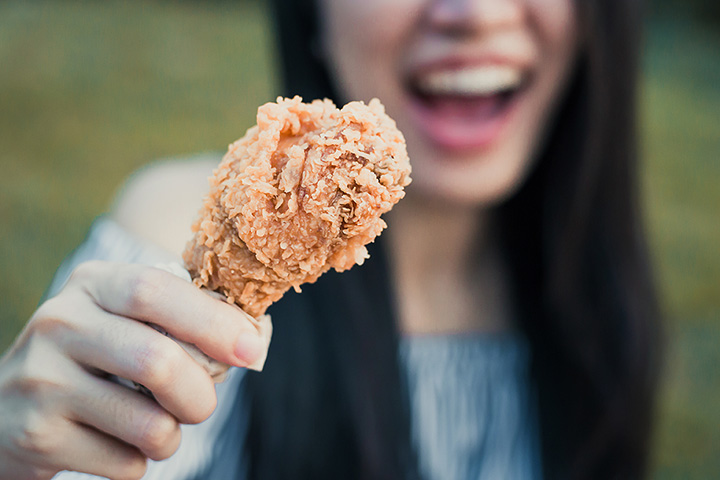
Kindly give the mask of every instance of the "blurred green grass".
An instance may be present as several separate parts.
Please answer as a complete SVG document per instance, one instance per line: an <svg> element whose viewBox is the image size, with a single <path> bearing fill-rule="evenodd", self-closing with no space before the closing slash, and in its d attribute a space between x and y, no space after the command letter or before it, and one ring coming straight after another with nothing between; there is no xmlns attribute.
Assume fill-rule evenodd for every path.
<svg viewBox="0 0 720 480"><path fill-rule="evenodd" d="M93 218L104 211L124 177L143 164L158 158L211 150L221 150L253 123L256 106L274 98L273 52L267 20L261 2L79 1L52 2L48 1L15 1L0 2L0 215L0 352L6 348L31 314L62 258L82 239ZM651 239L667 322L669 347L654 456L654 479L700 479L720 477L720 280L720 186L720 35L677 22L655 21L649 31L642 86L643 180Z"/></svg>
<svg viewBox="0 0 720 480"><path fill-rule="evenodd" d="M149 160L201 151L222 150L253 124L257 105L273 99L272 53L266 16L260 2L76 1L0 2L0 162L4 174L0 175L0 349L4 349L33 310L59 262L82 239L93 218L105 210L117 187L128 174Z"/></svg>
<svg viewBox="0 0 720 480"><path fill-rule="evenodd" d="M660 419L654 455L656 479L699 479L720 478L720 332L720 149L720 33L694 25L663 19L652 23L648 36L644 74L642 104L645 203L666 320L668 345L664 390L660 400Z"/></svg>

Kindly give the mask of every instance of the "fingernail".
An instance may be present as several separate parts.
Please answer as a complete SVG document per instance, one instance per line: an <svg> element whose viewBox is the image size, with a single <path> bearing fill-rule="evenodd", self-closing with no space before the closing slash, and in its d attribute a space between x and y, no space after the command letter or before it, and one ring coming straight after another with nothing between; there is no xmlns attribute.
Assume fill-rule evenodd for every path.
<svg viewBox="0 0 720 480"><path fill-rule="evenodd" d="M242 366L251 364L263 355L266 348L265 344L262 338L255 333L249 332L243 332L238 338L235 345L235 355L240 361Z"/></svg>

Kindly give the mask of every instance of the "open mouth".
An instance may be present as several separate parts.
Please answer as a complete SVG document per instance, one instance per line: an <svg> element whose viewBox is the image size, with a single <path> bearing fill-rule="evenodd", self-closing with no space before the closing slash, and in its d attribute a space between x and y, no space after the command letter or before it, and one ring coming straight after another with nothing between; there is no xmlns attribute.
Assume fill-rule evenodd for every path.
<svg viewBox="0 0 720 480"><path fill-rule="evenodd" d="M416 119L429 138L444 147L455 149L466 149L486 146L497 138L515 102L528 83L526 74L518 68L501 65L481 65L460 68L444 69L436 69L416 74L407 79L406 88L409 93Z"/></svg>

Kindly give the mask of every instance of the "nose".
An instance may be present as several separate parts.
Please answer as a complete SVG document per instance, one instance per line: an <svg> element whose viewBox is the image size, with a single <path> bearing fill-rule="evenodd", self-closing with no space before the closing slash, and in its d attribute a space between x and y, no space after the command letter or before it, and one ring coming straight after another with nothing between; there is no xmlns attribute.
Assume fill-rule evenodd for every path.
<svg viewBox="0 0 720 480"><path fill-rule="evenodd" d="M427 17L432 27L443 32L460 35L476 31L487 31L515 25L523 19L523 0L430 0L427 12Z"/></svg>

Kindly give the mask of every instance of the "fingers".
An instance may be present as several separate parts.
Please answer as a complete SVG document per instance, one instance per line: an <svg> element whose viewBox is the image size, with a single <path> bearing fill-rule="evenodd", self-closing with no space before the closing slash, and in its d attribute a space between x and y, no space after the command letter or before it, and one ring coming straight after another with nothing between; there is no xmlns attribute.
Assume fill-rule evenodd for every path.
<svg viewBox="0 0 720 480"><path fill-rule="evenodd" d="M217 401L213 382L207 372L176 342L142 322L157 324L177 338L199 346L208 355L226 363L247 365L266 352L267 344L257 332L268 330L238 309L207 295L188 282L160 270L143 267L93 262L80 269L62 292L41 306L8 352L0 361L0 478L49 478L60 469L75 470L117 479L141 478L145 469L145 458L163 459L175 453L180 441L179 423L195 423L205 420L213 411ZM153 392L154 400L94 375L98 371L111 373L143 384Z"/></svg>
<svg viewBox="0 0 720 480"><path fill-rule="evenodd" d="M86 473L111 478L115 480L140 480L144 475L147 468L147 461L144 455L135 448L92 428L79 424L74 424L67 429L64 443L66 447L60 450L60 461L65 463L63 469L71 468Z"/></svg>
<svg viewBox="0 0 720 480"><path fill-rule="evenodd" d="M210 356L222 362L238 366L245 366L253 363L265 354L268 346L253 324L253 319L240 309L210 297L193 285L169 273L156 268L103 262L90 262L80 267L74 278L92 297L100 307L115 314L157 324L177 338L196 345ZM102 270L108 282L92 282Z"/></svg>
<svg viewBox="0 0 720 480"><path fill-rule="evenodd" d="M180 427L177 419L171 415L150 398L116 384L93 377L87 377L83 383L82 398L73 398L68 405L70 419L89 426L119 439L128 444L135 446L145 455L154 460L162 460L171 456L179 447L181 436Z"/></svg>
<svg viewBox="0 0 720 480"><path fill-rule="evenodd" d="M92 318L78 324L78 334L60 340L61 346L74 360L83 365L138 382L150 390L159 404L184 423L198 423L205 420L215 408L217 400L213 382L208 373L187 354L177 343L144 324L130 321L97 308ZM92 386L85 384L83 390Z"/></svg>
<svg viewBox="0 0 720 480"><path fill-rule="evenodd" d="M51 441L40 441L36 443L34 452L39 458L38 462L55 465L58 470L71 470L109 478L116 480L139 480L144 474L147 468L145 456L137 449L125 443L87 426L64 419L65 424L56 426L62 430L62 435L54 435Z"/></svg>
<svg viewBox="0 0 720 480"><path fill-rule="evenodd" d="M47 359L54 361L40 376L32 374L32 369L23 369L2 385L2 408L0 412L0 478L50 478L58 471L65 469L95 474L116 479L139 479L145 471L145 457L138 449L87 426L80 425L68 418L71 411L68 407L76 400L75 407L98 417L103 415L117 418L120 425L123 416L95 402L88 402L86 396L77 390L78 380L83 377L92 378L88 373L68 359L56 353ZM113 392L105 390L105 394L98 397L114 396ZM52 366L60 365L62 376ZM125 389L125 395L136 394Z"/></svg>

